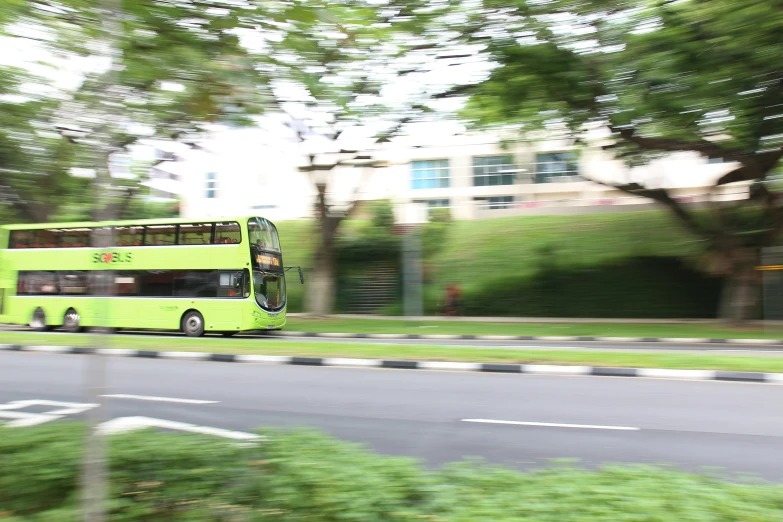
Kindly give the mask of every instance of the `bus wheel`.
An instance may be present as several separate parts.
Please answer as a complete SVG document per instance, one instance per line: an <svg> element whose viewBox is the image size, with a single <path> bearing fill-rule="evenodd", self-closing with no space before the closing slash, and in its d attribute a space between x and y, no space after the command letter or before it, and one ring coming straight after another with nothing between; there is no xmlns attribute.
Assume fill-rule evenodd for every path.
<svg viewBox="0 0 783 522"><path fill-rule="evenodd" d="M198 311L188 311L183 317L181 327L182 331L188 336L193 337L199 337L203 335L205 330L203 317Z"/></svg>
<svg viewBox="0 0 783 522"><path fill-rule="evenodd" d="M34 312L29 326L35 330L35 331L42 332L50 330L50 328L46 322L46 317L45 313L42 308L38 307Z"/></svg>
<svg viewBox="0 0 783 522"><path fill-rule="evenodd" d="M63 329L70 333L77 333L83 330L80 324L80 316L78 312L74 309L70 308L65 314L63 321Z"/></svg>

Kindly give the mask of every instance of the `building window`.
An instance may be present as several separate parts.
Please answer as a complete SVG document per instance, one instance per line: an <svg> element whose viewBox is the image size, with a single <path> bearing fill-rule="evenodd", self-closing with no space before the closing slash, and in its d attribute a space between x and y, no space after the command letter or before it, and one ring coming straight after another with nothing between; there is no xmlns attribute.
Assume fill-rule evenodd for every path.
<svg viewBox="0 0 783 522"><path fill-rule="evenodd" d="M430 160L416 161L412 162L412 189L449 188L449 162L446 158L439 160Z"/></svg>
<svg viewBox="0 0 783 522"><path fill-rule="evenodd" d="M475 198L481 209L495 210L512 208L514 203L514 196L495 196L491 197L483 197Z"/></svg>
<svg viewBox="0 0 783 522"><path fill-rule="evenodd" d="M511 156L490 156L486 157L473 157L473 176L474 186L512 185L515 180L516 167Z"/></svg>
<svg viewBox="0 0 783 522"><path fill-rule="evenodd" d="M431 215L432 210L435 209L442 208L447 209L451 208L450 199L432 199L428 200L414 200L413 203L418 204L426 204L428 208L428 215Z"/></svg>
<svg viewBox="0 0 783 522"><path fill-rule="evenodd" d="M539 153L536 157L536 168L535 183L545 183L575 181L580 180L578 170L577 157L574 152L555 152L551 153Z"/></svg>
<svg viewBox="0 0 783 522"><path fill-rule="evenodd" d="M212 172L206 174L206 199L212 199L216 198L217 188L216 174Z"/></svg>

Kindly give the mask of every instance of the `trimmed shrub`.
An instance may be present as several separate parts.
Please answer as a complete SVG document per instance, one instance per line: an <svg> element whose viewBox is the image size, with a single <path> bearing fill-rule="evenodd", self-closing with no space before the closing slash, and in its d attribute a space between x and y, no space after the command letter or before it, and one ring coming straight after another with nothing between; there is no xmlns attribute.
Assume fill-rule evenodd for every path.
<svg viewBox="0 0 783 522"><path fill-rule="evenodd" d="M110 521L280 521L305 520L317 522L477 521L561 521L565 522L632 521L736 521L772 522L783 519L783 486L758 483L731 483L663 468L644 466L614 466L595 471L559 466L529 473L465 462L434 472L422 470L412 459L373 455L357 445L340 442L312 431L267 431L265 441L257 445L240 445L212 437L174 433L140 432L110 437ZM0 519L11 522L80 521L79 470L85 426L78 424L60 424L4 431L0 441Z"/></svg>

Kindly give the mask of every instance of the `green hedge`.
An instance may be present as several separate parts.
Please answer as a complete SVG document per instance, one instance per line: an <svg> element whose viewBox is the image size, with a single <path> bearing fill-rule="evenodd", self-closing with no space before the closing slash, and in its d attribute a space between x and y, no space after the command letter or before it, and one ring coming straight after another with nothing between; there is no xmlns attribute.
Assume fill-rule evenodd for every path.
<svg viewBox="0 0 783 522"><path fill-rule="evenodd" d="M643 318L715 318L723 280L694 271L680 259L663 257L635 257L590 267L545 267L533 276L502 277L475 285L465 284L465 314L491 316Z"/></svg>
<svg viewBox="0 0 783 522"><path fill-rule="evenodd" d="M411 459L376 456L358 447L308 431L290 432L269 431L261 445L241 446L205 436L144 432L115 436L110 439L110 521L282 521L305 520L318 522L379 521L572 521L778 521L783 520L783 485L728 483L715 478L686 474L670 469L638 466L610 467L595 472L564 466L528 473L467 463L454 464L441 471L424 471ZM5 522L79 521L78 464L82 456L82 424L61 424L26 429L4 430L0 442L0 518Z"/></svg>

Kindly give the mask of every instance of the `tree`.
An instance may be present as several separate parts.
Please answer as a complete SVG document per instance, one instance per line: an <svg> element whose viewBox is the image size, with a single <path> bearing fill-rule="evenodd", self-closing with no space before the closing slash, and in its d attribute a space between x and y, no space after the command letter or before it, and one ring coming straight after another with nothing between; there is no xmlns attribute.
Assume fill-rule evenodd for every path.
<svg viewBox="0 0 783 522"><path fill-rule="evenodd" d="M241 39L255 29L255 18L262 11L258 4L240 1L235 2L143 0L116 2L118 9L107 9L102 3L77 0L36 0L28 2L11 2L5 10L0 31L44 53L61 73L63 69L83 65L77 87L51 87L52 77L33 78L23 69L3 71L0 91L17 96L0 104L0 114L5 127L0 134L0 186L5 199L13 205L22 220L46 221L71 199L83 203L94 217L112 207L112 215L121 215L136 193L136 183L111 183L107 172L108 158L125 150L140 138L182 139L203 129L205 123L224 122L249 123L248 116L260 112L268 100L267 77L257 69L255 59ZM97 182L106 186L103 201L97 202L86 193L92 184L69 176L71 167L88 167L96 172Z"/></svg>
<svg viewBox="0 0 783 522"><path fill-rule="evenodd" d="M523 132L541 129L583 142L587 127L605 126L611 131L612 141L606 148L633 165L676 151L690 151L731 163L735 167L715 181L715 189L735 182L750 182L749 198L735 203L722 203L713 198L708 213L695 213L686 208L664 188L637 183L618 183L614 186L631 194L652 199L668 207L687 229L707 245L711 270L727 278L719 314L726 319L739 320L749 317L757 302L759 279L755 270L761 248L778 243L783 222L783 205L768 183L783 154L783 113L780 102L783 91L783 69L776 57L783 55L783 17L778 16L780 1L766 0L739 3L728 0L707 0L642 2L626 0L595 1L558 0L539 2L519 0L484 0L480 3L463 1L452 10L449 27L459 21L459 34L443 44L471 49L466 56L485 58L494 68L481 82L461 84L443 96L468 96L464 115L478 125L521 125Z"/></svg>
<svg viewBox="0 0 783 522"><path fill-rule="evenodd" d="M360 180L347 198L336 197L335 182L346 167L362 167L362 177L383 164L381 145L407 124L427 112L428 108L415 102L423 97L414 94L403 99L389 95L387 89L410 64L402 59L412 46L412 37L426 28L411 12L427 2L392 0L382 5L370 0L297 0L271 12L263 25L279 34L267 36L268 61L264 66L270 76L278 79L273 85L276 102L292 116L290 124L300 144L303 159L300 170L308 174L316 190L317 246L313 261L314 271L309 280L306 308L311 314L324 315L332 312L335 300L336 256L336 238L340 224L352 215L364 189L364 181Z"/></svg>

